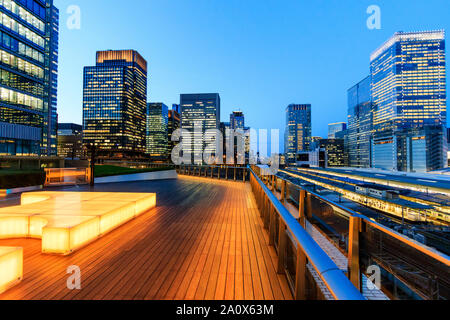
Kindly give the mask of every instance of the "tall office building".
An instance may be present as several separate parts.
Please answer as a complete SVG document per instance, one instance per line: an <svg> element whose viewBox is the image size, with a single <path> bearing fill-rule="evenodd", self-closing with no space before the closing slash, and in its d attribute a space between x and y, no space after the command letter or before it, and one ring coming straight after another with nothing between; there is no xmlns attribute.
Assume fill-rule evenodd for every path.
<svg viewBox="0 0 450 320"><path fill-rule="evenodd" d="M138 52L131 50L123 50L119 51L98 51L96 66L84 67L83 120L84 143L96 146L101 157L118 158L143 157L146 151L146 125L147 93L147 62Z"/></svg>
<svg viewBox="0 0 450 320"><path fill-rule="evenodd" d="M347 129L347 124L343 122L339 122L337 123L329 124L328 127L328 139L335 139L336 137L336 133L343 131Z"/></svg>
<svg viewBox="0 0 450 320"><path fill-rule="evenodd" d="M84 151L82 143L82 126L77 124L69 123L58 123L58 142L57 146L58 150L58 156L68 159L81 159L85 157Z"/></svg>
<svg viewBox="0 0 450 320"><path fill-rule="evenodd" d="M450 164L450 128L447 128L447 144L448 148L447 153L448 157L447 155L449 166Z"/></svg>
<svg viewBox="0 0 450 320"><path fill-rule="evenodd" d="M231 129L242 129L242 131L245 127L245 120L244 113L241 111L235 111L231 113L230 118L230 123Z"/></svg>
<svg viewBox="0 0 450 320"><path fill-rule="evenodd" d="M445 35L443 31L424 31L426 32L397 33L371 55L371 79L372 99L375 109L373 118L374 128L372 147L372 167L390 170L407 171L429 171L439 169L447 166L447 156L445 139L434 143L426 143L425 157L431 159L413 159L414 149L409 152L407 148L408 144L402 141L403 137L411 136L415 140L414 133L410 133L411 130L422 130L422 134L430 134L430 137L445 136L444 132L446 124L446 74L445 51ZM432 161L431 155L437 152L441 154ZM435 130L443 130L441 135L434 134ZM425 129L429 125L433 130ZM412 161L423 161L420 164Z"/></svg>
<svg viewBox="0 0 450 320"><path fill-rule="evenodd" d="M1 56L0 67L0 154L18 156L52 156L57 154L57 85L58 63L59 12L51 0L2 0L0 4L0 52Z"/></svg>
<svg viewBox="0 0 450 320"><path fill-rule="evenodd" d="M227 163L227 158L226 160L227 152L227 141L226 137L227 131L231 130L231 123L229 122L220 122L220 131L222 135L223 138L222 149L224 153L223 156L223 163Z"/></svg>
<svg viewBox="0 0 450 320"><path fill-rule="evenodd" d="M183 151L191 154L192 163L199 164L203 164L203 150L214 156L219 147L213 143L207 143L206 140L212 140L214 136L205 134L207 130L220 130L220 97L218 93L208 93L206 94L180 94L181 123L182 129L188 131L191 135L191 142L183 136Z"/></svg>
<svg viewBox="0 0 450 320"><path fill-rule="evenodd" d="M147 123L146 146L146 153L150 156L151 160L158 161L164 161L168 160L169 154L168 131L169 115L169 111L167 106L163 103L147 103Z"/></svg>
<svg viewBox="0 0 450 320"><path fill-rule="evenodd" d="M349 129L345 129L347 130L341 131L336 133L336 139L339 139L343 141L344 145L343 153L344 161L344 166L348 167L350 166L349 161L350 152L349 145Z"/></svg>
<svg viewBox="0 0 450 320"><path fill-rule="evenodd" d="M373 130L373 118L374 108L371 99L371 78L369 76L364 79L348 90L348 158L349 166L360 168L371 168L371 142Z"/></svg>
<svg viewBox="0 0 450 320"><path fill-rule="evenodd" d="M168 134L169 156L170 156L172 151L176 144L177 143L172 141L172 136L175 131L181 127L181 116L179 112L179 105L174 104L172 108L172 110L169 110L168 115Z"/></svg>
<svg viewBox="0 0 450 320"><path fill-rule="evenodd" d="M310 149L313 150L317 150L315 149L320 148L320 142L323 138L319 136L312 136L311 139Z"/></svg>
<svg viewBox="0 0 450 320"><path fill-rule="evenodd" d="M285 147L286 163L296 163L296 155L301 151L310 151L312 126L311 123L311 104L291 104L286 109L286 119L285 142Z"/></svg>
<svg viewBox="0 0 450 320"><path fill-rule="evenodd" d="M172 110L178 113L179 114L181 113L180 109L180 105L178 104L172 104Z"/></svg>
<svg viewBox="0 0 450 320"><path fill-rule="evenodd" d="M240 137L243 139L244 154L244 158L239 157L239 143L241 143L237 136L235 137L234 142L234 164L245 164L243 163L238 163L243 160L245 163L249 163L250 151L250 136L249 132L250 128L245 126L245 117L243 111L235 111L230 114L229 128L233 130L242 130L244 136ZM225 132L223 134L225 142L226 139ZM226 150L226 148L223 149ZM234 132L237 133L239 132Z"/></svg>
<svg viewBox="0 0 450 320"><path fill-rule="evenodd" d="M395 132L395 144L398 150L397 161L398 165L405 169L401 171L418 172L427 172L441 169L448 166L447 160L447 154L448 148L446 134L442 127L443 126L425 126L417 128L412 128L400 130Z"/></svg>
<svg viewBox="0 0 450 320"><path fill-rule="evenodd" d="M322 139L320 142L320 149L325 150L326 154L326 167L348 167L348 157L345 151L345 143L344 139Z"/></svg>

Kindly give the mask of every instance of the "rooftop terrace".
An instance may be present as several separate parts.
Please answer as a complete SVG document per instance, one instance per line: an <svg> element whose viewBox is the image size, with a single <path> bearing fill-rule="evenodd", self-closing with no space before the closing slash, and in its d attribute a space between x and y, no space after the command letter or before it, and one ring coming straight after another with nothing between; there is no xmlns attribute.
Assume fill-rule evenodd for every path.
<svg viewBox="0 0 450 320"><path fill-rule="evenodd" d="M99 299L259 299L278 300L293 299L285 276L277 273L277 258L275 250L271 247L250 188L248 184L190 177L180 177L180 179L154 182L135 182L96 186L94 192L141 192L157 194L157 207L109 233L69 256L46 255L41 253L41 241L30 239L0 240L0 246L24 247L24 280L0 296L0 299L64 299L68 300ZM74 265L81 268L81 290L69 290L66 285L68 267ZM75 191L87 191L89 187L71 189Z"/></svg>

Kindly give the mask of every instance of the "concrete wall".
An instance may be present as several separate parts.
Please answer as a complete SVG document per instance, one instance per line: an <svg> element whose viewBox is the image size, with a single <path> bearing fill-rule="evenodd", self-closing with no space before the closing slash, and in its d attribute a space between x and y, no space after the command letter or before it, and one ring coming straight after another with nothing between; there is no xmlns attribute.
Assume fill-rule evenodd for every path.
<svg viewBox="0 0 450 320"><path fill-rule="evenodd" d="M170 170L168 171L164 171L152 172L124 175L112 176L108 177L96 178L95 181L96 184L113 183L123 182L142 181L160 180L173 179L178 179L178 173L174 170Z"/></svg>

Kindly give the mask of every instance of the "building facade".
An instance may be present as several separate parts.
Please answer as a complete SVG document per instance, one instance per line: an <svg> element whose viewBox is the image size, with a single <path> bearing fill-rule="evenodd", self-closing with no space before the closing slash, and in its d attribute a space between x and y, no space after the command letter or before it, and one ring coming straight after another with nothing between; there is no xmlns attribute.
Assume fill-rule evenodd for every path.
<svg viewBox="0 0 450 320"><path fill-rule="evenodd" d="M84 67L83 112L83 120L84 144L96 146L100 157L109 158L123 158L144 157L146 150L147 75L147 62L138 52L131 50L123 50L119 51L98 51L96 66Z"/></svg>
<svg viewBox="0 0 450 320"><path fill-rule="evenodd" d="M448 149L447 156L448 154L447 159L448 157L449 167L450 165L450 128L447 128L447 143Z"/></svg>
<svg viewBox="0 0 450 320"><path fill-rule="evenodd" d="M182 129L189 133L190 137L182 136L183 152L189 154L191 158L191 163L200 164L204 164L203 150L215 157L217 150L219 150L218 141L212 133L206 134L208 130L216 130L220 132L220 97L218 93L208 93L204 94L180 94L181 123Z"/></svg>
<svg viewBox="0 0 450 320"><path fill-rule="evenodd" d="M245 114L241 111L235 111L230 114L230 118L229 127L232 130L239 130L234 133L238 135L236 135L234 141L234 164L238 164L242 165L248 163L249 163L250 151L250 128L245 126ZM239 154L239 144L243 142L243 150L244 154L242 155ZM223 135L225 141L226 139L225 131ZM245 163L238 163L243 161ZM226 148L223 149L226 150Z"/></svg>
<svg viewBox="0 0 450 320"><path fill-rule="evenodd" d="M242 131L245 127L245 117L242 111L235 111L230 114L230 123L231 129L242 129Z"/></svg>
<svg viewBox="0 0 450 320"><path fill-rule="evenodd" d="M415 135L417 131L430 136L424 140L434 138L439 140L425 146L429 147L441 144L438 149L443 150L447 148L444 130L446 126L446 72L445 49L445 33L441 31L424 31L426 32L397 33L371 55L371 77L372 99L374 106L374 131L372 143L372 165L376 168L399 171L430 171L447 167L447 152L440 152L443 156L439 159L432 156L433 150L425 150L425 158L411 159L419 163L410 163L408 144L404 142L406 137ZM438 135L431 133L438 129L443 131Z"/></svg>
<svg viewBox="0 0 450 320"><path fill-rule="evenodd" d="M326 168L327 160L327 154L325 149L317 148L317 149L310 151L299 151L296 156L296 166L306 168Z"/></svg>
<svg viewBox="0 0 450 320"><path fill-rule="evenodd" d="M374 144L379 143L373 147L373 155L374 167L394 171L423 172L436 171L448 166L448 163L444 163L448 156L448 149L447 138L444 130L442 130L442 126L425 126L418 128L412 128L395 131L395 135L391 135L389 131L379 132L374 136ZM384 137L381 133L385 133ZM387 141L384 143L380 142Z"/></svg>
<svg viewBox="0 0 450 320"><path fill-rule="evenodd" d="M347 124L343 122L339 122L337 123L329 124L328 127L328 139L335 139L336 137L336 133L343 131L347 129Z"/></svg>
<svg viewBox="0 0 450 320"><path fill-rule="evenodd" d="M320 149L325 150L327 156L326 159L326 167L348 167L348 155L346 152L345 143L345 139L322 139L320 142Z"/></svg>
<svg viewBox="0 0 450 320"><path fill-rule="evenodd" d="M285 147L286 163L296 163L296 155L301 151L310 151L311 143L311 134L312 130L311 119L311 104L291 104L286 109L286 119L285 142Z"/></svg>
<svg viewBox="0 0 450 320"><path fill-rule="evenodd" d="M180 107L180 105L178 104L172 104L172 110L178 113L179 114L181 114Z"/></svg>
<svg viewBox="0 0 450 320"><path fill-rule="evenodd" d="M359 168L371 168L371 142L373 131L373 120L374 108L371 99L371 77L369 76L364 79L348 90L348 150L349 166Z"/></svg>
<svg viewBox="0 0 450 320"><path fill-rule="evenodd" d="M323 138L319 136L312 136L311 138L311 142L310 149L313 150L314 150L320 147L320 141L324 139Z"/></svg>
<svg viewBox="0 0 450 320"><path fill-rule="evenodd" d="M83 147L82 140L83 134L81 125L70 123L58 123L58 156L68 159L82 159L86 157Z"/></svg>
<svg viewBox="0 0 450 320"><path fill-rule="evenodd" d="M150 157L151 160L158 161L167 161L169 157L169 142L168 138L169 134L168 130L169 120L169 111L167 106L163 103L147 103L147 121L146 144L146 152Z"/></svg>
<svg viewBox="0 0 450 320"><path fill-rule="evenodd" d="M58 63L59 13L52 0L0 0L0 52L1 56L0 67L0 155L25 156L56 156L57 152L57 85Z"/></svg>
<svg viewBox="0 0 450 320"><path fill-rule="evenodd" d="M168 137L169 151L169 155L170 155L176 144L176 142L172 141L172 136L174 132L180 128L181 128L181 116L179 112L179 105L173 105L172 110L169 110L168 115Z"/></svg>

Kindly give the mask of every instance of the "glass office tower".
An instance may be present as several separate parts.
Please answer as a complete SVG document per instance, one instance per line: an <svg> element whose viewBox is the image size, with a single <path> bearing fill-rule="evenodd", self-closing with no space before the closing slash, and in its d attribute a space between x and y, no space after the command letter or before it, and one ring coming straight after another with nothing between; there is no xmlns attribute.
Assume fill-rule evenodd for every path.
<svg viewBox="0 0 450 320"><path fill-rule="evenodd" d="M348 90L348 139L349 167L366 168L371 167L371 141L373 130L373 115L374 109L371 100L371 78L369 76L364 79Z"/></svg>
<svg viewBox="0 0 450 320"><path fill-rule="evenodd" d="M241 111L234 111L230 116L230 123L231 129L242 129L242 131L245 127L245 120L244 113Z"/></svg>
<svg viewBox="0 0 450 320"><path fill-rule="evenodd" d="M348 167L348 157L345 151L345 143L344 139L321 139L320 142L320 149L325 150L327 156L326 167Z"/></svg>
<svg viewBox="0 0 450 320"><path fill-rule="evenodd" d="M0 155L31 156L52 156L57 154L57 83L58 63L59 11L53 4L53 0L0 0L0 151Z"/></svg>
<svg viewBox="0 0 450 320"><path fill-rule="evenodd" d="M97 61L96 66L84 67L83 120L84 144L96 145L100 156L107 158L122 158L144 157L146 150L147 75L147 62L138 52L131 50L124 50L120 51L97 51Z"/></svg>
<svg viewBox="0 0 450 320"><path fill-rule="evenodd" d="M172 136L175 131L181 127L181 116L179 112L179 105L173 103L172 110L169 110L168 115L168 136L169 152L169 156L170 156L173 149L177 143L172 141Z"/></svg>
<svg viewBox="0 0 450 320"><path fill-rule="evenodd" d="M401 142L404 136L409 136L408 131L422 129L424 133L436 137L433 133L437 126L444 130L446 123L446 74L445 51L445 36L444 31L424 31L426 32L397 33L371 55L371 77L372 99L375 108L373 120L374 124L374 130L372 146L372 167L390 170L407 171L417 171L413 168L427 168L427 171L439 169L447 166L447 155L433 161L424 161L420 164L412 164L405 142ZM439 142L428 144L429 147L437 147L442 155L446 144L438 146ZM437 152L433 149L426 152L427 157ZM423 129L431 125L433 130Z"/></svg>
<svg viewBox="0 0 450 320"><path fill-rule="evenodd" d="M336 137L336 133L343 131L347 129L347 124L343 122L339 122L337 123L333 123L328 125L328 139L335 139Z"/></svg>
<svg viewBox="0 0 450 320"><path fill-rule="evenodd" d="M311 117L311 104L291 104L286 109L286 119L285 142L285 148L286 162L289 164L296 163L296 156L299 151L310 151L312 130Z"/></svg>
<svg viewBox="0 0 450 320"><path fill-rule="evenodd" d="M168 160L169 154L168 126L169 120L169 111L167 106L163 103L147 103L147 122L146 145L146 153L150 156L151 160L158 161L164 161Z"/></svg>
<svg viewBox="0 0 450 320"><path fill-rule="evenodd" d="M203 164L203 149L214 156L219 146L208 143L204 140L212 140L212 135L204 136L207 130L215 129L216 130L220 130L220 97L218 93L208 93L206 94L180 94L181 124L183 130L187 130L191 135L191 142L183 136L183 150L191 154L192 163L199 164Z"/></svg>
<svg viewBox="0 0 450 320"><path fill-rule="evenodd" d="M58 123L58 142L57 146L58 150L58 156L67 159L83 159L85 156L82 143L82 138L83 134L81 125L70 123Z"/></svg>
<svg viewBox="0 0 450 320"><path fill-rule="evenodd" d="M312 136L311 139L310 149L314 151L315 150L318 148L320 148L320 141L324 139L323 138L319 136Z"/></svg>
<svg viewBox="0 0 450 320"><path fill-rule="evenodd" d="M250 128L245 126L245 114L241 111L233 111L230 115L229 129L234 130L242 130L244 135L240 137L236 136L234 140L234 164L244 164L242 163L238 163L243 161L244 159L245 163L249 163L250 149L250 133L249 135ZM244 154L244 158L240 157L239 153L239 149L240 143L243 143L244 151L243 149ZM226 152L226 131L225 129L223 134L224 140L224 152ZM243 141L239 139L243 139ZM231 160L227 159L229 161Z"/></svg>

